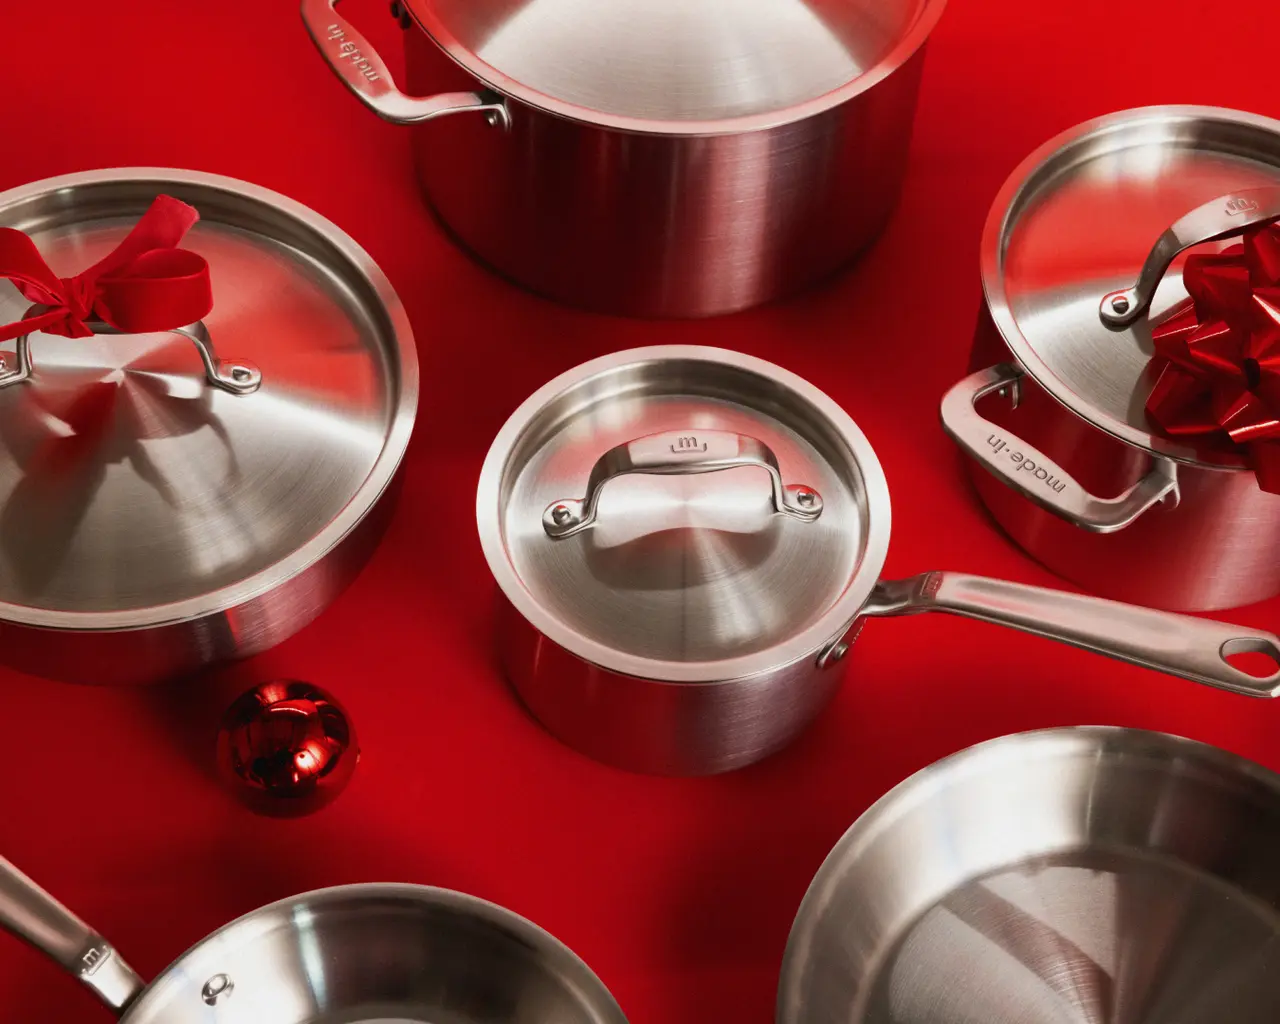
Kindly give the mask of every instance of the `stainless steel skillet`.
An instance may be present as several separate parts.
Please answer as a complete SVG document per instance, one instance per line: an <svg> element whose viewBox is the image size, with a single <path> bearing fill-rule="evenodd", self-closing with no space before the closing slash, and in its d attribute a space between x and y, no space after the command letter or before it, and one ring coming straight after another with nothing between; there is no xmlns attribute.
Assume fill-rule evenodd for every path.
<svg viewBox="0 0 1280 1024"><path fill-rule="evenodd" d="M0 925L56 960L130 1024L403 1024L627 1024L624 1015L599 979L569 949L529 921L493 904L452 891L413 885L380 884L350 885L311 892L266 906L230 923L186 952L148 986L104 939L4 859L0 857Z"/></svg>

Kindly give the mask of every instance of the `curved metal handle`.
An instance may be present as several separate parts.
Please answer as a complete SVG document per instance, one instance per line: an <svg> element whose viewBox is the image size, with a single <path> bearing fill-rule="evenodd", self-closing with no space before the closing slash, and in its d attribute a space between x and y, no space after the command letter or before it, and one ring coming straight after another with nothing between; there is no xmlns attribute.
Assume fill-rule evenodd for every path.
<svg viewBox="0 0 1280 1024"><path fill-rule="evenodd" d="M992 424L977 412L975 402L991 392L1012 389L1015 396L1024 371L1012 364L1002 364L973 374L950 389L941 403L941 419L946 432L987 470L1036 504L1083 529L1096 533L1112 533L1128 526L1147 510L1162 502L1173 508L1179 500L1176 463L1157 457L1149 474L1119 497L1109 499L1093 496L1060 466L1026 442Z"/></svg>
<svg viewBox="0 0 1280 1024"><path fill-rule="evenodd" d="M261 372L253 363L243 360L221 360L216 357L208 330L202 320L164 333L179 334L193 342L202 361L207 382L212 386L236 395L246 395L258 390L262 382ZM21 335L15 340L17 365L9 366L4 356L0 354L0 389L31 379L34 371L30 350L30 335ZM94 322L87 325L95 334L119 335L127 333L104 323ZM29 317L45 307L34 307Z"/></svg>
<svg viewBox="0 0 1280 1024"><path fill-rule="evenodd" d="M591 470L584 499L564 499L551 503L543 513L543 526L552 539L562 539L584 530L595 521L601 492L607 481L626 474L685 475L708 473L745 466L764 468L771 477L773 504L776 512L805 521L817 520L824 504L817 491L805 485L784 485L774 453L762 441L732 431L689 431L649 435L615 447L599 458Z"/></svg>
<svg viewBox="0 0 1280 1024"><path fill-rule="evenodd" d="M1185 215L1162 234L1144 262L1137 282L1133 287L1109 293L1101 300L1100 317L1104 324L1115 330L1127 328L1145 314L1168 267L1179 253L1196 245L1233 236L1249 228L1280 219L1280 187L1266 187L1240 191L1215 198Z"/></svg>
<svg viewBox="0 0 1280 1024"><path fill-rule="evenodd" d="M1234 693L1260 697L1280 696L1280 639L1268 632L1193 616L1169 613L1102 599L958 573L933 572L902 581L880 582L863 615L889 616L938 611L999 624ZM1265 677L1257 677L1232 666L1225 657L1246 652L1264 653L1277 663L1276 671Z"/></svg>
<svg viewBox="0 0 1280 1024"><path fill-rule="evenodd" d="M510 112L499 95L470 92L447 93L429 97L409 97L397 88L387 67L369 42L334 10L339 0L301 0L301 16L315 45L330 67L359 100L385 120L398 124L411 124L454 113L482 112L490 124L510 128Z"/></svg>
<svg viewBox="0 0 1280 1024"><path fill-rule="evenodd" d="M144 982L119 955L110 944L4 858L0 856L0 926L45 954L77 978L111 1009L121 1013L145 987Z"/></svg>

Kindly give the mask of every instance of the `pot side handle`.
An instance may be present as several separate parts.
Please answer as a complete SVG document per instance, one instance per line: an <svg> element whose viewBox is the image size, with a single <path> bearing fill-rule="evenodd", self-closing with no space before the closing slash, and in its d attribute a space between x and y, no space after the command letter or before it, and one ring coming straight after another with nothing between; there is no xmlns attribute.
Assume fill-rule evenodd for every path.
<svg viewBox="0 0 1280 1024"><path fill-rule="evenodd" d="M932 611L944 612L1002 625L1223 690L1254 697L1280 696L1280 639L1271 633L1194 616L1163 612L1098 598L953 572L931 572L905 580L880 582L863 615L892 616ZM1246 653L1265 654L1276 666L1268 676L1256 676L1235 667L1226 657Z"/></svg>
<svg viewBox="0 0 1280 1024"><path fill-rule="evenodd" d="M510 113L499 95L474 92L445 93L427 97L411 97L398 90L387 67L371 44L348 22L338 14L335 8L339 0L301 0L301 15L309 35L329 66L357 98L382 118L395 124L411 124L454 113L483 112L490 124L510 128Z"/></svg>
<svg viewBox="0 0 1280 1024"><path fill-rule="evenodd" d="M145 987L142 980L108 942L4 858L0 856L0 926L45 954L78 979L104 1003L118 1014L124 1011Z"/></svg>
<svg viewBox="0 0 1280 1024"><path fill-rule="evenodd" d="M1239 235L1250 228L1280 220L1280 187L1273 186L1239 191L1217 197L1183 216L1161 235L1146 258L1134 286L1106 294L1101 301L1099 317L1112 330L1122 330L1132 325L1146 313L1168 268L1181 252L1198 245Z"/></svg>
<svg viewBox="0 0 1280 1024"><path fill-rule="evenodd" d="M1017 390L1024 372L1014 364L1002 364L972 374L950 389L941 403L941 421L946 432L964 450L992 474L1037 505L1087 531L1106 534L1124 529L1150 508L1163 502L1171 507L1177 504L1179 493L1175 463L1157 457L1150 473L1119 497L1108 499L1094 496L1061 467L1032 446L980 416L974 403L994 391Z"/></svg>

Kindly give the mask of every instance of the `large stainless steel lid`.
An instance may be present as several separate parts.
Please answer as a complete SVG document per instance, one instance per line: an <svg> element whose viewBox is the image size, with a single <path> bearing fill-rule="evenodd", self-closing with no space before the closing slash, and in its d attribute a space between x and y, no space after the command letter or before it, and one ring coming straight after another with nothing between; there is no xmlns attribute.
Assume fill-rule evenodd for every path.
<svg viewBox="0 0 1280 1024"><path fill-rule="evenodd" d="M889 501L884 475L865 437L845 412L812 385L772 364L725 350L692 346L666 346L625 351L584 364L542 387L515 412L495 440L483 468L477 499L478 526L488 562L506 596L545 636L592 663L630 675L687 682L737 678L791 663L839 635L858 612L878 578L888 545Z"/></svg>
<svg viewBox="0 0 1280 1024"><path fill-rule="evenodd" d="M1221 108L1171 106L1124 111L1074 127L1035 152L1013 173L992 207L982 242L982 273L988 304L1002 335L1027 372L1062 403L1103 430L1134 445L1184 461L1239 467L1243 460L1213 447L1197 448L1158 435L1144 410L1155 378L1150 372L1151 326L1188 298L1181 281L1181 260L1166 273L1148 314L1123 331L1110 328L1099 318L1102 296L1132 286L1157 240L1173 224L1198 207L1227 193L1280 184L1280 122ZM1232 243L1228 238L1202 250L1220 249Z"/></svg>
<svg viewBox="0 0 1280 1024"><path fill-rule="evenodd" d="M232 179L178 170L120 168L50 179L0 194L0 224L27 232L56 273L68 277L85 269L114 247L157 195L165 192L198 208L202 218L182 243L209 262L215 307L205 322L218 358L249 361L261 371L261 388L246 395L211 387L192 339L174 333L77 339L31 335L31 379L0 387L0 619L59 628L126 628L184 619L233 606L306 569L343 538L378 499L399 464L416 412L417 363L407 319L388 282L366 254L335 226L281 195ZM20 320L29 305L8 282L0 282L0 324ZM4 345L11 366L14 343Z"/></svg>
<svg viewBox="0 0 1280 1024"><path fill-rule="evenodd" d="M455 58L479 78L530 103L583 119L619 118L668 123L665 131L741 118L803 116L804 106L826 98L832 103L872 85L916 52L940 15L944 0L541 0L409 0L407 5L420 24Z"/></svg>

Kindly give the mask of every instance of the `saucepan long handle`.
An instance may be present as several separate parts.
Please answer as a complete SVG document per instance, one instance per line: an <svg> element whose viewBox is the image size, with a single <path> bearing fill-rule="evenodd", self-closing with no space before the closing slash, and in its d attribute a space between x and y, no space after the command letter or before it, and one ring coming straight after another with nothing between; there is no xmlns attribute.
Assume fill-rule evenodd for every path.
<svg viewBox="0 0 1280 1024"><path fill-rule="evenodd" d="M1163 612L1107 600L958 573L932 572L908 580L880 583L863 614L889 616L932 611L946 612L1010 627L1228 691L1258 697L1280 696L1280 639L1272 633L1193 616ZM1266 654L1277 667L1267 676L1255 676L1232 665L1226 657L1249 652Z"/></svg>
<svg viewBox="0 0 1280 1024"><path fill-rule="evenodd" d="M111 1009L121 1013L144 988L144 983L108 942L4 858L0 856L0 926L34 946L76 977Z"/></svg>
<svg viewBox="0 0 1280 1024"><path fill-rule="evenodd" d="M549 504L542 515L545 532L551 539L562 539L590 527L595 521L601 493L608 482L618 477L631 474L672 475L696 475L749 466L765 470L769 475L775 512L806 522L816 520L822 513L822 498L815 489L806 485L785 485L774 451L758 439L731 431L689 429L648 435L614 447L599 457L590 471L583 498L563 498Z"/></svg>

